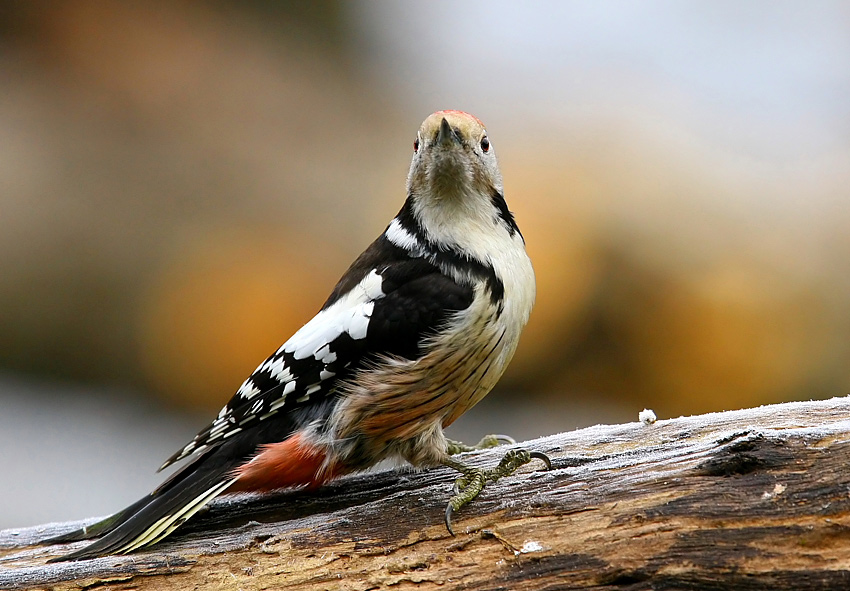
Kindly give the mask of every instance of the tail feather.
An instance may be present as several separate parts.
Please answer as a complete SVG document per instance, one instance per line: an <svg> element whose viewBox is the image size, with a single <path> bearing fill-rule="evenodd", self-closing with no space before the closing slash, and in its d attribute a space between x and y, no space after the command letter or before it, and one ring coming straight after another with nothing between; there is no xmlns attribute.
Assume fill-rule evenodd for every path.
<svg viewBox="0 0 850 591"><path fill-rule="evenodd" d="M82 549L52 559L47 562L73 561L129 552L163 539L211 500L226 490L237 479L232 473L235 462L220 463L215 461L209 461L206 454L176 473L153 492L122 511L89 527L54 538L48 542L66 542L101 537Z"/></svg>
<svg viewBox="0 0 850 591"><path fill-rule="evenodd" d="M292 436L297 443L302 440L293 434L293 425L287 422L267 422L252 430L250 437L233 437L203 452L173 474L151 493L118 513L93 525L49 540L54 543L98 538L86 547L53 559L48 562L72 561L131 552L162 540L195 514L210 501L228 490L254 490L258 488L232 487L246 476L244 466L257 460L257 449L265 450L269 442L282 442L275 449L289 449L284 443ZM273 479L277 487L307 484L311 481L298 471L284 471L289 477ZM303 454L294 454L288 462L301 462ZM280 468L276 464L269 469Z"/></svg>
<svg viewBox="0 0 850 591"><path fill-rule="evenodd" d="M67 543L95 538L99 537L115 529L123 523L150 501L150 494L119 512L91 525L57 536L45 540L40 543L51 544Z"/></svg>
<svg viewBox="0 0 850 591"><path fill-rule="evenodd" d="M223 492L234 482L235 477L218 483L183 506L176 512L167 514L152 525L130 543L114 551L118 553L127 553L144 546L153 544L165 538L197 512L211 500Z"/></svg>

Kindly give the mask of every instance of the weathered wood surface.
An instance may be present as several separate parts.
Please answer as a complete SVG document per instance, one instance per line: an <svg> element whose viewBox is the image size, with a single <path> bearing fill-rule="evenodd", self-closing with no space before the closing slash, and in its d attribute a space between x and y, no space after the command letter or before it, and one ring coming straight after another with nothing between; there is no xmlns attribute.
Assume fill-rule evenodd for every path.
<svg viewBox="0 0 850 591"><path fill-rule="evenodd" d="M534 472L532 466L492 486L455 517L456 538L449 537L443 525L443 511L455 475L445 468L418 473L388 471L344 479L317 492L292 492L262 497L250 496L218 501L164 543L147 552L74 563L45 564L45 560L70 548L37 546L38 541L81 524L57 524L0 532L0 589L278 589L552 589L850 589L850 397L823 401L785 404L641 424L598 426L526 442L523 446L550 454L555 468L549 472ZM465 456L468 462L483 466L496 464L506 447Z"/></svg>

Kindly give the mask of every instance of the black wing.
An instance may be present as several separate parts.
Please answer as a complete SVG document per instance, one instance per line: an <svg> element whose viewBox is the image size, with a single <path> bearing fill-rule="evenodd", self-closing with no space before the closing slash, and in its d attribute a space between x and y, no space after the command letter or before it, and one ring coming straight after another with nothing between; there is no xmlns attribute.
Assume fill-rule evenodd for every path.
<svg viewBox="0 0 850 591"><path fill-rule="evenodd" d="M299 407L309 406L327 399L338 384L366 362L386 354L411 359L418 357L423 337L437 330L450 314L468 307L473 299L472 286L459 284L430 262L392 244L382 235L352 264L318 314L254 371L215 419L188 444L165 462L161 469L194 453L216 445L246 428Z"/></svg>

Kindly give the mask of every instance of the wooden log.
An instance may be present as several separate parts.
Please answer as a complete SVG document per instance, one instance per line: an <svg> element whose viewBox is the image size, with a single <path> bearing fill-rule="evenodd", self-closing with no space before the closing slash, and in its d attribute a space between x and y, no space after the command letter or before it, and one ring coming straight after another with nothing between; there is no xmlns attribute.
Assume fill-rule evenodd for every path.
<svg viewBox="0 0 850 591"><path fill-rule="evenodd" d="M431 589L797 589L850 590L850 398L783 404L655 422L593 427L525 442L522 446L549 454L554 463L551 472L535 472L536 463L492 485L455 516L456 538L447 535L442 516L455 474L445 468L421 472L385 471L346 478L314 492L298 491L218 500L166 541L142 553L71 563L45 564L45 560L79 546L38 546L39 541L77 527L82 523L56 524L0 532L0 588L5 589L238 589ZM496 464L506 447L466 455L463 460L482 467Z"/></svg>

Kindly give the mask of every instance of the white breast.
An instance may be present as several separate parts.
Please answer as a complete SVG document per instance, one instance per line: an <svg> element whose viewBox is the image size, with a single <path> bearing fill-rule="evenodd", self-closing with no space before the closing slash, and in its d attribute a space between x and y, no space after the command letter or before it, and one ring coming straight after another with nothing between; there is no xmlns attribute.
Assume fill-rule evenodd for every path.
<svg viewBox="0 0 850 591"><path fill-rule="evenodd" d="M416 360L388 359L377 367L362 371L347 388L345 399L334 412L331 421L332 441L328 441L343 458L348 456L352 462L368 464L390 455L400 455L415 465L437 464L445 454L446 440L441 431L484 397L496 384L516 350L520 334L529 317L535 295L534 273L519 233L509 238L506 232L499 249L493 249L490 261L504 287L504 299L494 303L485 282L476 283L474 299L469 307L455 314L445 330L423 346L423 356Z"/></svg>

